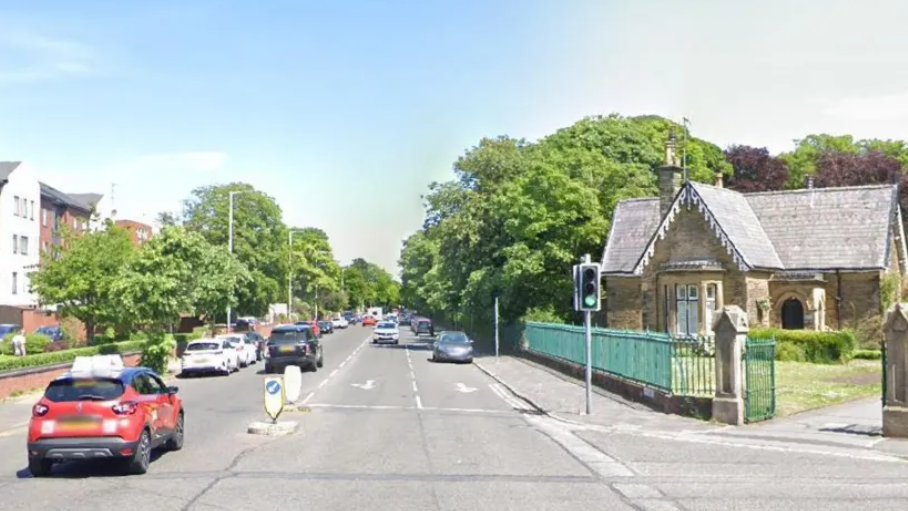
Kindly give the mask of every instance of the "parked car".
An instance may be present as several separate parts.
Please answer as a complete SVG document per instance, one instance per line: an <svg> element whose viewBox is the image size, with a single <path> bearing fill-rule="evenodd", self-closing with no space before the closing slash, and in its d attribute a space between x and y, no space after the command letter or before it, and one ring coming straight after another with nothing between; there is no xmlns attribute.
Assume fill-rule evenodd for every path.
<svg viewBox="0 0 908 511"><path fill-rule="evenodd" d="M236 351L239 362L239 367L244 368L257 361L254 346L246 342L245 336L242 334L225 334L217 336L218 339L224 339L230 347L231 347Z"/></svg>
<svg viewBox="0 0 908 511"><path fill-rule="evenodd" d="M430 319L426 318L420 318L417 323L415 330L416 335L419 336L423 334L427 334L434 337L434 324Z"/></svg>
<svg viewBox="0 0 908 511"><path fill-rule="evenodd" d="M473 359L473 342L463 331L442 331L433 345L433 352L431 360L435 362L450 361L471 363Z"/></svg>
<svg viewBox="0 0 908 511"><path fill-rule="evenodd" d="M377 324L378 323L377 319L373 316L369 315L367 315L362 318L362 325L365 326L373 326Z"/></svg>
<svg viewBox="0 0 908 511"><path fill-rule="evenodd" d="M56 325L44 325L46 326L41 326L34 330L34 334L38 334L47 336L54 342L58 342L63 340L63 332L61 327Z"/></svg>
<svg viewBox="0 0 908 511"><path fill-rule="evenodd" d="M0 324L0 340L7 335L15 333L21 332L21 326L16 324Z"/></svg>
<svg viewBox="0 0 908 511"><path fill-rule="evenodd" d="M261 361L264 357L264 352L266 340L261 334L256 331L248 331L244 333L244 335L247 343L253 345L255 349L256 356L256 360Z"/></svg>
<svg viewBox="0 0 908 511"><path fill-rule="evenodd" d="M322 349L319 339L307 325L291 325L277 327L273 329L267 343L268 349L268 355L265 360L265 373L282 372L287 365L298 365L302 370L316 371L324 364Z"/></svg>
<svg viewBox="0 0 908 511"><path fill-rule="evenodd" d="M345 311L343 314L343 318L347 320L349 324L356 324L357 322L357 318L356 314L351 311Z"/></svg>
<svg viewBox="0 0 908 511"><path fill-rule="evenodd" d="M400 335L398 326L395 322L386 321L378 324L373 332L372 344L380 344L387 343L398 344Z"/></svg>
<svg viewBox="0 0 908 511"><path fill-rule="evenodd" d="M340 329L344 329L349 327L349 322L345 319L342 317L336 317L338 318L334 318L331 322L333 327L336 328Z"/></svg>
<svg viewBox="0 0 908 511"><path fill-rule="evenodd" d="M115 356L120 362L79 364L86 359L94 359L98 357L78 357L73 365L73 370L51 382L38 402L32 409L27 441L28 470L35 477L51 476L53 463L89 459L96 460L100 459L122 461L127 472L134 474L146 474L151 462L153 449L180 450L184 442L184 416L182 402L178 395L178 388L166 386L160 376L150 369L142 367L123 368L122 358Z"/></svg>
<svg viewBox="0 0 908 511"><path fill-rule="evenodd" d="M307 320L305 321L299 321L294 324L300 326L309 326L312 330L316 337L321 337L321 330L317 321L311 320Z"/></svg>
<svg viewBox="0 0 908 511"><path fill-rule="evenodd" d="M181 365L181 374L187 376L212 372L226 375L239 370L240 360L238 351L223 338L203 339L193 341L188 344L182 356Z"/></svg>
<svg viewBox="0 0 908 511"><path fill-rule="evenodd" d="M326 334L329 334L334 332L334 327L332 322L330 321L319 321L318 324L321 331Z"/></svg>
<svg viewBox="0 0 908 511"><path fill-rule="evenodd" d="M416 332L416 328L418 323L421 318L415 315L411 317L410 324L411 331Z"/></svg>

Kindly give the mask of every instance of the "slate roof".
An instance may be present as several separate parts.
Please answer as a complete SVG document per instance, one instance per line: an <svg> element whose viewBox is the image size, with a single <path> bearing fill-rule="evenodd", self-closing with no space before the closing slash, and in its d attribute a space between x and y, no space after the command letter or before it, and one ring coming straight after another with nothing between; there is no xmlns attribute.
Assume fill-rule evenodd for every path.
<svg viewBox="0 0 908 511"><path fill-rule="evenodd" d="M775 270L859 270L886 269L893 254L889 254L893 223L902 231L897 196L897 187L893 185L811 189L747 194L703 184L689 182L684 185L675 198L674 212L683 202L699 209L722 242L743 269L757 268ZM642 271L662 230L666 229L672 221L673 213L661 218L658 198L622 200L616 208L603 256L603 274L632 275ZM899 249L905 258L904 234Z"/></svg>
<svg viewBox="0 0 908 511"><path fill-rule="evenodd" d="M96 196L100 198L99 194L67 194L41 181L40 186L40 192L42 197L50 200L57 204L69 207L80 209L86 212L90 212L92 208L92 204L88 203L83 196Z"/></svg>
<svg viewBox="0 0 908 511"><path fill-rule="evenodd" d="M94 193L69 193L68 196L85 205L86 208L90 210L100 201L103 196L102 194Z"/></svg>
<svg viewBox="0 0 908 511"><path fill-rule="evenodd" d="M22 164L18 161L0 161L0 181L7 180L12 172Z"/></svg>

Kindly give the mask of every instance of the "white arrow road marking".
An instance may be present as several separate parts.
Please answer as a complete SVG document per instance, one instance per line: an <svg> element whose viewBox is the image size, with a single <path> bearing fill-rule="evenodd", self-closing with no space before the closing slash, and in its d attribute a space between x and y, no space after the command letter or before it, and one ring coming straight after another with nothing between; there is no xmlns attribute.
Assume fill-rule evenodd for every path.
<svg viewBox="0 0 908 511"><path fill-rule="evenodd" d="M358 387L364 390L369 390L373 388L374 388L374 386L375 380L367 380L365 384L358 383L350 384L353 386Z"/></svg>
<svg viewBox="0 0 908 511"><path fill-rule="evenodd" d="M479 389L471 387L469 387L462 383L457 383L456 388L457 391L463 393L470 393L474 392Z"/></svg>

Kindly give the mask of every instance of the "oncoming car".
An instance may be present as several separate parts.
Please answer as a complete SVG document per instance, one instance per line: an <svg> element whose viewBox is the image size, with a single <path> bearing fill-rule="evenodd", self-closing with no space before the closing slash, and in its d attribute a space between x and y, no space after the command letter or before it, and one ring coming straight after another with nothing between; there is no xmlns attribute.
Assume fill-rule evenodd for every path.
<svg viewBox="0 0 908 511"><path fill-rule="evenodd" d="M152 450L161 447L170 450L182 449L184 441L184 412L181 399L177 396L178 388L166 386L158 374L145 367L124 368L120 356L77 357L70 372L52 381L39 401L34 405L28 431L27 448L29 472L36 477L50 476L54 463L93 459L105 459L121 463L128 473L145 474L149 468Z"/></svg>
<svg viewBox="0 0 908 511"><path fill-rule="evenodd" d="M373 333L372 344L378 344L387 343L398 344L400 335L397 324L393 322L383 322L378 324Z"/></svg>

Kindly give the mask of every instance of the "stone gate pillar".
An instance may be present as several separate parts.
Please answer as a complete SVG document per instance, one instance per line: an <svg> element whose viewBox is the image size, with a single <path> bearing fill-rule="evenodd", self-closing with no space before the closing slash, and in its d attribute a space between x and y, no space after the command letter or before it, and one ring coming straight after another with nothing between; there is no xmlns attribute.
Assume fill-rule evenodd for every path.
<svg viewBox="0 0 908 511"><path fill-rule="evenodd" d="M883 411L883 436L908 438L908 304L899 303L887 312L883 327L886 341L886 365L885 372L886 378Z"/></svg>
<svg viewBox="0 0 908 511"><path fill-rule="evenodd" d="M716 335L715 367L716 373L715 377L716 391L713 401L712 411L713 419L719 422L732 425L742 425L744 421L744 385L742 367L742 351L745 345L748 330L747 313L739 307L733 305L722 308L713 330Z"/></svg>

